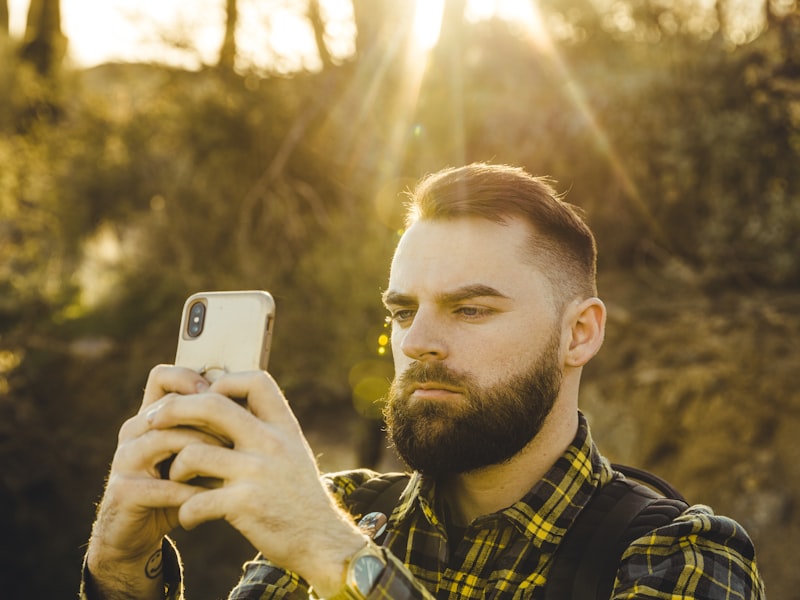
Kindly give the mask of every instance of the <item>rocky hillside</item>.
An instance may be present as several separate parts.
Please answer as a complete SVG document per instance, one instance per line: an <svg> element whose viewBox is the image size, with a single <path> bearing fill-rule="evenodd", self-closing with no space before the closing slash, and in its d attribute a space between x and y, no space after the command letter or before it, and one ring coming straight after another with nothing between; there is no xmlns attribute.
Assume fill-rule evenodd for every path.
<svg viewBox="0 0 800 600"><path fill-rule="evenodd" d="M756 542L760 566L771 598L794 598L800 588L800 573L793 565L800 528L800 515L797 510L800 484L800 292L728 292L712 294L667 286L662 282L633 282L612 277L602 283L602 295L609 300L609 320L606 344L585 375L582 402L600 446L611 459L648 468L675 483L691 502L708 504L741 522Z"/></svg>

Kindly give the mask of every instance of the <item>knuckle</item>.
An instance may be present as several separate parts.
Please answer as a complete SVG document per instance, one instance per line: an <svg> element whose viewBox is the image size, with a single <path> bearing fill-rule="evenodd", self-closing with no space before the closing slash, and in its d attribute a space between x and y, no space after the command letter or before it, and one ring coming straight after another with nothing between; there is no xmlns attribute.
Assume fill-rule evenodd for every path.
<svg viewBox="0 0 800 600"><path fill-rule="evenodd" d="M120 445L132 437L132 433L136 428L137 415L129 418L124 421L119 430L117 438L118 445Z"/></svg>
<svg viewBox="0 0 800 600"><path fill-rule="evenodd" d="M152 375L156 376L160 376L171 369L172 369L172 365L162 363L154 366L150 371Z"/></svg>
<svg viewBox="0 0 800 600"><path fill-rule="evenodd" d="M158 364L151 369L149 373L148 380L148 385L160 380L164 377L170 368L170 365L162 364Z"/></svg>
<svg viewBox="0 0 800 600"><path fill-rule="evenodd" d="M128 432L131 426L129 424L130 420L126 420L122 425L119 430L117 436L117 445L120 446L128 437Z"/></svg>

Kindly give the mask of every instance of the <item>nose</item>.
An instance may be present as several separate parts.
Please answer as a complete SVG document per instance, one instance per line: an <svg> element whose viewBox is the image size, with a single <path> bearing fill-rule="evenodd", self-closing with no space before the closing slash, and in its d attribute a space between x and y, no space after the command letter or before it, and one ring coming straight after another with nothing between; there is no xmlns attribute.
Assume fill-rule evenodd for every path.
<svg viewBox="0 0 800 600"><path fill-rule="evenodd" d="M394 332L394 336L400 335L399 346L402 353L413 360L421 361L444 360L449 353L448 346L445 340L444 332L433 313L419 309L408 327Z"/></svg>

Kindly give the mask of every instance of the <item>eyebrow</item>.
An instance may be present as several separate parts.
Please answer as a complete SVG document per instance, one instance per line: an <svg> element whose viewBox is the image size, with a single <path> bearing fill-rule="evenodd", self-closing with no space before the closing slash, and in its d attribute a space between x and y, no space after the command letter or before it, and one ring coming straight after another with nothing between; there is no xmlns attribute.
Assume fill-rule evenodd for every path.
<svg viewBox="0 0 800 600"><path fill-rule="evenodd" d="M504 299L510 298L493 287L482 284L470 284L448 292L444 292L437 295L437 302L441 304L450 304L481 297L492 297ZM385 305L402 306L411 306L417 304L417 299L413 296L394 291L388 290L383 295L383 301Z"/></svg>

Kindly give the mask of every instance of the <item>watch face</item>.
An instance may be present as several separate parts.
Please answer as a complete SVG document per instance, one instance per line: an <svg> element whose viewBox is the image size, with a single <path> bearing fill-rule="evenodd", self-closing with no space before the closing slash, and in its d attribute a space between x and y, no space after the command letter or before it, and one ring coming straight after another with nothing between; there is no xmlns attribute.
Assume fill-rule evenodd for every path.
<svg viewBox="0 0 800 600"><path fill-rule="evenodd" d="M353 565L353 575L354 583L361 593L365 596L371 591L384 568L384 563L376 556L365 555L358 558Z"/></svg>

